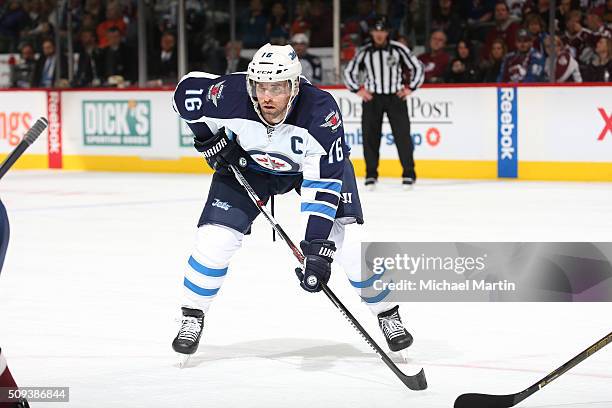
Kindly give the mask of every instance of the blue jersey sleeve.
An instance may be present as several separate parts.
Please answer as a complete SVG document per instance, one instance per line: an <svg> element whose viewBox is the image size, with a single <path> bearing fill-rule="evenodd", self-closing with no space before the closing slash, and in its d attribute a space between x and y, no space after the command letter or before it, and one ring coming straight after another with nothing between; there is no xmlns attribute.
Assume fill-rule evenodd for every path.
<svg viewBox="0 0 612 408"><path fill-rule="evenodd" d="M198 72L193 72L184 76L179 83L176 88L173 95L173 108L181 118L186 121L195 138L200 141L204 141L212 137L217 131L213 121L207 121L204 119L207 115L205 104L208 90L214 83L218 76L210 74Z"/></svg>
<svg viewBox="0 0 612 408"><path fill-rule="evenodd" d="M250 101L246 91L244 74L235 74L218 76L202 72L191 72L183 77L177 86L173 95L173 107L182 119L186 121L198 141L204 141L215 135L228 119L235 118L245 118Z"/></svg>
<svg viewBox="0 0 612 408"><path fill-rule="evenodd" d="M344 133L341 113L334 99L326 92L326 97L314 108L309 129L312 139L309 144L303 168L302 196L301 211L308 216L308 220L305 233L305 239L309 241L313 239L328 239L333 224L340 199L345 162L348 158L348 150L344 140Z"/></svg>

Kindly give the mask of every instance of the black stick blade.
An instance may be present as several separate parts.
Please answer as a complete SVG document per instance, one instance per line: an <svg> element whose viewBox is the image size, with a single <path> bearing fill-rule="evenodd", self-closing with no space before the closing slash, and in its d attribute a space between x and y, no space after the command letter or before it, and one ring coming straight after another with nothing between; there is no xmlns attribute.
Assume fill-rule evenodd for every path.
<svg viewBox="0 0 612 408"><path fill-rule="evenodd" d="M30 146L40 135L47 128L48 124L48 120L44 117L40 117L32 127L28 130L24 136L23 140Z"/></svg>
<svg viewBox="0 0 612 408"><path fill-rule="evenodd" d="M0 166L0 179L7 173L12 166L28 148L40 135L46 128L48 124L47 118L41 117L36 122L26 133L23 138L11 153L6 158Z"/></svg>
<svg viewBox="0 0 612 408"><path fill-rule="evenodd" d="M461 395L455 400L454 408L506 408L513 407L516 403L514 394L508 395L494 395L470 393Z"/></svg>
<svg viewBox="0 0 612 408"><path fill-rule="evenodd" d="M417 391L427 389L427 381L425 375L424 369L421 369L420 372L413 376L409 376L402 373L400 377L402 381L409 389Z"/></svg>

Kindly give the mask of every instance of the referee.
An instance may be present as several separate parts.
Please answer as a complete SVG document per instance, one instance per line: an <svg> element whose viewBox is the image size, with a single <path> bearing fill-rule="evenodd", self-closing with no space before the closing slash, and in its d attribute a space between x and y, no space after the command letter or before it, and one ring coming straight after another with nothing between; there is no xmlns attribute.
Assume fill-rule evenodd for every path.
<svg viewBox="0 0 612 408"><path fill-rule="evenodd" d="M363 135L363 148L366 165L366 173L365 186L370 190L374 190L378 176L379 152L381 140L383 113L387 114L391 127L401 164L403 168L402 183L407 189L411 188L416 179L413 155L414 147L410 132L410 123L407 109L406 98L422 84L424 79L424 71L421 63L406 46L396 41L389 40L389 29L386 16L381 16L375 22L370 31L372 41L359 49L355 56L347 65L344 71L344 77L347 87L363 99L362 127ZM365 74L364 87L360 86L359 78L362 70ZM409 83L405 83L405 78L410 78Z"/></svg>

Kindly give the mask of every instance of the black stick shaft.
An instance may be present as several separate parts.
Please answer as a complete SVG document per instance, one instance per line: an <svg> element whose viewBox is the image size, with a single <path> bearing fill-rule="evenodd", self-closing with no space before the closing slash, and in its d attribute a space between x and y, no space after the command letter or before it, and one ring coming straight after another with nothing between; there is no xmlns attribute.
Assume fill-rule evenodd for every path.
<svg viewBox="0 0 612 408"><path fill-rule="evenodd" d="M352 314L348 310L326 284L322 282L322 290L331 302L335 305L354 328L355 328L368 344L403 383L413 390L423 390L427 388L427 384L423 370L414 376L406 376L393 362L371 337ZM298 261L303 264L305 258L300 249L296 246L271 214L269 214L263 203L239 170L234 166L230 164L230 168L238 181L245 189L253 202L279 235L287 244L290 248Z"/></svg>
<svg viewBox="0 0 612 408"><path fill-rule="evenodd" d="M244 187L253 202L279 235L288 245L297 259L302 264L304 261L304 257L299 248L293 243L289 237L278 223L267 210L264 206L264 202L259 197L239 170L234 165L229 165L239 183Z"/></svg>
<svg viewBox="0 0 612 408"><path fill-rule="evenodd" d="M612 331L592 345L561 366L559 367L526 390L528 393L525 398L540 389L549 384L560 376L568 371L589 357L596 352L604 347L612 341Z"/></svg>
<svg viewBox="0 0 612 408"><path fill-rule="evenodd" d="M611 332L561 366L556 369L536 383L524 390L514 394L501 395L483 394L479 394L473 393L460 395L455 401L454 408L509 408L514 406L541 389L607 345L612 342L612 332Z"/></svg>
<svg viewBox="0 0 612 408"><path fill-rule="evenodd" d="M326 284L322 284L322 289L327 296L335 305L345 317L355 328L359 332L366 342L378 355L383 361L403 383L407 385L410 389L417 390L423 390L427 388L427 384L423 368L417 375L411 377L404 374L370 336L357 320L329 288Z"/></svg>
<svg viewBox="0 0 612 408"><path fill-rule="evenodd" d="M12 166L20 157L25 151L40 135L46 128L48 124L47 118L41 117L36 122L26 133L20 143L16 147L8 156L0 166L0 179L9 171Z"/></svg>

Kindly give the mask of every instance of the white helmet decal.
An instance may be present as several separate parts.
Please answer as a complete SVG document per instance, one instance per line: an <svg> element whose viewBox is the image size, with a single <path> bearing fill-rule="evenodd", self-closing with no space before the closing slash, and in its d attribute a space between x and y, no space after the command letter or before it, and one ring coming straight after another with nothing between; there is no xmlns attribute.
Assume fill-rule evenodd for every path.
<svg viewBox="0 0 612 408"><path fill-rule="evenodd" d="M301 64L294 49L289 45L282 46L272 45L268 43L260 48L255 54L247 69L247 90L256 111L261 120L271 126L277 126L283 123L288 115L292 103L299 90L299 80L302 69ZM276 124L270 124L262 117L254 89L254 84L258 82L279 82L281 81L288 81L290 85L291 95L283 120Z"/></svg>

